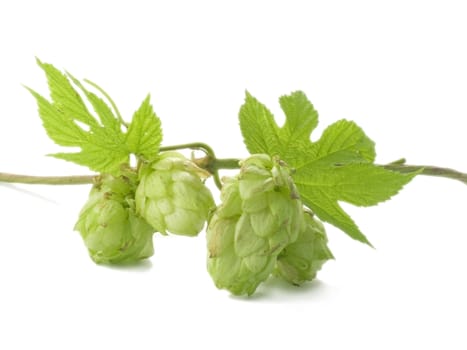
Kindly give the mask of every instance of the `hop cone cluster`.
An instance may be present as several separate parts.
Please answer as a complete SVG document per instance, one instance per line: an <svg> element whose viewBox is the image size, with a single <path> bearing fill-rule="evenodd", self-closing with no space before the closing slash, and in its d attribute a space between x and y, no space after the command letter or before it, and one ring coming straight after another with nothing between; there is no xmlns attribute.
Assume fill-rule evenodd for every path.
<svg viewBox="0 0 467 350"><path fill-rule="evenodd" d="M82 209L75 227L80 233L92 259L97 263L113 263L132 262L152 256L153 252L153 243L152 238L154 230L145 220L135 214L134 202L135 180L127 176L115 177L108 175L102 175L99 180L92 188L87 202Z"/></svg>
<svg viewBox="0 0 467 350"><path fill-rule="evenodd" d="M142 167L140 174L140 181L135 196L137 212L159 232L164 233L168 232L181 235L193 236L198 234L204 226L210 211L215 205L210 190L203 184L203 179L209 176L208 172L198 167L178 152L166 152L161 154L157 160Z"/></svg>
<svg viewBox="0 0 467 350"><path fill-rule="evenodd" d="M207 232L208 258L208 270L218 288L227 289L237 295L247 294L252 295L260 283L267 279L274 270L278 256L286 246L295 241L304 225L302 204L298 197L296 189L290 177L288 168L277 161L266 155L254 155L242 162L239 175L226 181L221 194L222 203L216 210L210 220Z"/></svg>
<svg viewBox="0 0 467 350"><path fill-rule="evenodd" d="M294 285L299 285L304 282L313 280L318 272L326 261L334 258L327 245L327 237L323 225L312 216L310 212L304 212L305 224L295 241L284 248L277 258L277 264L275 273Z"/></svg>

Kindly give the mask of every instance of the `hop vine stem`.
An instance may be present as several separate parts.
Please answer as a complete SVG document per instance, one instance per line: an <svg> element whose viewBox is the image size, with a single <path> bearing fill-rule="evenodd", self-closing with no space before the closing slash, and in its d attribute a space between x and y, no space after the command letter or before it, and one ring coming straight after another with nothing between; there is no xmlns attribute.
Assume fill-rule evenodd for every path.
<svg viewBox="0 0 467 350"><path fill-rule="evenodd" d="M209 145L199 142L160 147L160 151L165 151L185 149L200 150L206 153L204 157L192 159L197 165L211 173L218 188L222 187L219 175L219 170L228 169L236 169L240 168L240 159L234 158L217 158L213 150ZM55 176L40 176L6 173L0 172L0 182L9 183L29 184L52 185L74 185L93 184L99 174L89 175ZM405 164L405 159L401 159L385 165L378 165L386 169L402 173L408 173L420 171L418 175L422 175L452 179L457 180L467 185L467 174L453 169L435 166L411 165Z"/></svg>
<svg viewBox="0 0 467 350"><path fill-rule="evenodd" d="M391 163L387 165L383 165L384 168L389 170L396 171L402 173L408 173L417 171L423 169L419 175L424 175L438 177L442 177L457 180L467 185L467 173L463 173L453 169L434 166L421 166L401 164L395 164Z"/></svg>
<svg viewBox="0 0 467 350"><path fill-rule="evenodd" d="M0 173L0 182L11 183L31 184L50 185L73 185L92 184L94 180L98 175L83 175L61 176L39 176L27 175L4 173Z"/></svg>

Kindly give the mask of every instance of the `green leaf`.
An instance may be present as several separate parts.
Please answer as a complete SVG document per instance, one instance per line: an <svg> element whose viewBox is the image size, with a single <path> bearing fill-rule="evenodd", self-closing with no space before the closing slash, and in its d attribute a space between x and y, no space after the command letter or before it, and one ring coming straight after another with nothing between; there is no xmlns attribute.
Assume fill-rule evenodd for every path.
<svg viewBox="0 0 467 350"><path fill-rule="evenodd" d="M281 107L285 114L286 118L285 124L279 132L283 148L299 142L309 141L310 134L316 127L318 123L318 113L302 91L297 91L288 96L286 95L280 97L279 101Z"/></svg>
<svg viewBox="0 0 467 350"><path fill-rule="evenodd" d="M385 168L372 164L354 163L343 166L323 167L316 171L311 167L307 166L299 169L294 176L295 182L304 189L309 190L313 187L328 188L327 193L333 195L333 199L340 200L359 206L370 206L375 205L388 199L399 191L413 176L413 174L407 175L384 169Z"/></svg>
<svg viewBox="0 0 467 350"><path fill-rule="evenodd" d="M151 104L150 103L150 96L148 95L139 108L134 114L128 130L126 143L130 151L135 154L147 158L151 157L158 153L162 138L161 122L155 113Z"/></svg>
<svg viewBox="0 0 467 350"><path fill-rule="evenodd" d="M354 239L370 244L358 227L342 209L337 202L342 201L359 206L373 206L388 199L394 195L417 174L416 173L408 174L397 173L369 163L352 163L342 166L335 166L323 167L315 169L311 166L305 166L297 170L294 176L294 180L301 196L303 202L323 220L328 222L341 229Z"/></svg>
<svg viewBox="0 0 467 350"><path fill-rule="evenodd" d="M266 153L272 156L278 156L294 169L293 177L303 202L308 207L322 220L330 223L341 229L351 237L359 241L370 244L358 227L339 205L340 200L359 206L371 206L389 199L414 177L418 173L403 174L385 169L373 163L376 155L373 141L367 137L361 128L351 121L341 120L327 127L318 141L312 142L310 137L318 122L318 114L303 92L295 92L290 95L282 96L279 101L287 119L282 127L278 126L271 112L262 104L248 93L239 115L241 130L249 153Z"/></svg>
<svg viewBox="0 0 467 350"><path fill-rule="evenodd" d="M245 102L241 108L239 115L240 122L240 126L247 148L251 154L258 153L266 153L272 156L279 155L289 158L293 158L296 150L302 149L309 141L309 137L311 132L316 126L318 122L318 114L303 92L297 91L288 96L282 96L280 99L281 106L285 113L287 118L283 128L278 127L271 112L255 98L247 92Z"/></svg>
<svg viewBox="0 0 467 350"><path fill-rule="evenodd" d="M36 99L38 105L39 115L40 115L45 129L49 137L57 144L63 146L77 146L81 145L85 136L85 131L82 129L70 119L64 117L63 110L55 106L46 99L30 88L27 88Z"/></svg>
<svg viewBox="0 0 467 350"><path fill-rule="evenodd" d="M264 153L272 155L276 155L281 150L278 132L278 128L274 120L272 113L262 104L255 98L247 92L246 93L245 103L242 106L239 114L240 128L243 135L245 144L248 150L251 154L260 153Z"/></svg>
<svg viewBox="0 0 467 350"><path fill-rule="evenodd" d="M94 117L88 111L81 97L71 84L64 74L62 73L51 64L43 63L37 58L37 64L45 71L50 92L50 96L53 102L54 107L61 112L62 112L67 121L74 120L78 121L90 126L96 126L98 125Z"/></svg>
<svg viewBox="0 0 467 350"><path fill-rule="evenodd" d="M45 71L49 87L51 102L28 87L28 89L36 99L39 109L39 113L48 136L57 144L63 146L79 147L81 152L52 154L54 157L74 162L80 165L86 166L95 171L110 173L118 173L121 164L129 161L129 150L125 142L126 136L121 130L121 123L114 115L109 106L101 99L83 87L81 83L70 74L66 75L62 73L52 65L37 60L38 65ZM98 116L99 120L92 115L78 92L73 86L69 79L73 81L75 85L79 87L88 100Z"/></svg>
<svg viewBox="0 0 467 350"><path fill-rule="evenodd" d="M353 122L343 119L332 124L325 129L319 141L312 144L312 148L310 151L314 156L311 161L316 165L320 162L321 164L325 163L332 164L330 163L373 162L376 156L374 142L366 136L362 129Z"/></svg>
<svg viewBox="0 0 467 350"><path fill-rule="evenodd" d="M80 88L92 106L99 118L103 126L111 132L109 134L117 135L121 136L121 127L122 123L114 114L111 109L110 106L105 103L104 100L88 90L83 86L79 80L74 77L69 73L67 73L68 77L72 80L74 84Z"/></svg>

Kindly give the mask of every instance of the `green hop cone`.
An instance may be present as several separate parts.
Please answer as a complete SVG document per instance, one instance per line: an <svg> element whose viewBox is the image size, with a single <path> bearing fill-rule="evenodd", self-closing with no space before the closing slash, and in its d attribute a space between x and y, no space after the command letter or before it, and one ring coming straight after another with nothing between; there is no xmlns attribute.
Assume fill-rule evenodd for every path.
<svg viewBox="0 0 467 350"><path fill-rule="evenodd" d="M96 184L92 188L87 202L82 209L75 227L80 233L92 259L97 263L115 263L132 262L147 258L153 255L153 236L154 230L146 221L135 214L134 205L134 185L128 176L116 177L108 175L102 175Z"/></svg>
<svg viewBox="0 0 467 350"><path fill-rule="evenodd" d="M276 264L277 257L284 247L297 239L298 234L303 226L303 214L302 205L288 170L281 162L263 154L258 154L250 157L242 162L240 172L236 177L225 180L221 193L222 203L217 207L210 220L207 231L208 261L207 266L210 274L218 288L226 289L236 295L253 294L260 283L266 280L273 271Z"/></svg>
<svg viewBox="0 0 467 350"><path fill-rule="evenodd" d="M204 185L203 180L209 176L208 172L198 167L178 152L166 152L161 154L158 159L143 166L140 172L140 182L137 188L135 198L137 212L158 231L164 234L168 231L175 234L191 236L195 236L203 229L209 213L216 205L208 188Z"/></svg>
<svg viewBox="0 0 467 350"><path fill-rule="evenodd" d="M305 212L305 225L303 229L299 234L297 239L282 250L278 257L275 273L294 285L299 285L304 282L313 280L318 272L326 261L334 258L331 252L327 246L327 237L322 223L316 220L310 212Z"/></svg>

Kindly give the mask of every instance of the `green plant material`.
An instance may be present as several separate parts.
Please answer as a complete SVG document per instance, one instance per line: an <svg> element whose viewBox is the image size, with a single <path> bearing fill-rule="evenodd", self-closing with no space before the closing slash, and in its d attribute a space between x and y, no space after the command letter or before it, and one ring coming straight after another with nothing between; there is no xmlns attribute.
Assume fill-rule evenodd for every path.
<svg viewBox="0 0 467 350"><path fill-rule="evenodd" d="M211 174L197 166L178 152L162 152L157 159L142 166L140 172L140 182L136 191L136 210L143 217L158 231L165 234L167 231L175 234L191 236L195 236L203 229L209 213L215 206L211 193L202 181Z"/></svg>
<svg viewBox="0 0 467 350"><path fill-rule="evenodd" d="M123 121L116 117L109 106L99 97L85 88L79 81L70 74L63 74L52 65L37 60L38 65L42 68L46 75L50 92L51 102L30 88L27 88L36 99L43 125L49 137L60 146L81 148L81 152L61 153L50 154L52 156L79 164L98 172L118 175L122 164L128 164L130 153L146 157L153 156L157 153L162 137L161 125L150 104L148 96L135 114L127 133L122 131ZM98 117L91 114L78 90L73 86L72 82L88 100Z"/></svg>
<svg viewBox="0 0 467 350"><path fill-rule="evenodd" d="M307 281L311 281L316 278L317 273L322 267L324 263L330 259L333 259L333 255L327 245L327 237L325 231L324 226L307 211L305 214L305 224L303 228L300 232L296 240L285 247L278 256L275 273L290 283L296 285L300 285Z"/></svg>
<svg viewBox="0 0 467 350"><path fill-rule="evenodd" d="M134 114L130 125L129 125L126 142L129 151L139 157L150 159L157 155L162 139L162 132L160 119L156 115L150 102L150 96L148 95L139 108Z"/></svg>
<svg viewBox="0 0 467 350"><path fill-rule="evenodd" d="M153 255L152 237L155 231L191 236L198 235L207 221L208 270L216 286L238 295L251 295L272 273L297 286L313 279L324 263L333 257L327 245L327 237L321 220L339 228L356 240L371 244L339 203L345 202L358 206L372 206L391 198L418 174L450 178L467 183L467 174L441 167L406 165L404 160L384 165L375 165L375 144L356 123L343 119L328 126L319 138L310 139L318 124L318 113L302 91L297 91L280 97L279 102L285 116L285 123L279 127L268 108L247 92L239 114L240 127L244 142L251 156L242 161L236 158L218 159L210 146L202 141L162 147L162 125L147 96L133 115L130 123L125 122L113 101L103 89L88 80L80 81L69 73L62 73L52 65L36 60L47 79L51 97L45 98L32 89L27 88L37 101L39 113L48 136L59 146L71 147L73 151L56 153L51 156L86 166L100 174L87 176L37 176L0 173L0 181L30 184L76 184L93 183L89 198L80 213L75 229L79 231L92 259L98 263L116 263L136 261ZM211 193L205 185L205 180L212 175L221 192L221 203L216 207ZM182 149L202 150L206 157L189 160L175 150ZM240 168L240 172L234 177L220 181L219 170ZM136 164L129 165L131 155L136 159ZM88 85L99 92L89 91Z"/></svg>
<svg viewBox="0 0 467 350"><path fill-rule="evenodd" d="M359 241L370 244L367 239L349 216L340 206L338 202L343 201L360 206L371 206L388 199L395 194L419 172L403 174L382 168L374 164L375 153L374 144L354 122L341 120L329 126L317 142L310 141L310 135L318 122L318 114L303 92L298 91L280 98L280 104L286 116L286 122L281 128L277 125L272 114L266 107L248 93L239 114L240 124L245 144L250 153L266 153L272 156L278 156L294 169L293 177L303 202L309 208L322 220L330 223L341 229L351 237Z"/></svg>
<svg viewBox="0 0 467 350"><path fill-rule="evenodd" d="M253 294L260 283L267 279L273 271L275 266L277 257L285 246L296 240L304 224L302 206L287 168L278 161L265 154L256 154L241 162L241 170L237 177L225 180L221 195L222 203L216 210L210 220L207 232L208 260L208 270L218 288L227 289L235 295Z"/></svg>
<svg viewBox="0 0 467 350"><path fill-rule="evenodd" d="M126 176L114 177L110 175L101 176L99 180L92 188L87 202L82 209L75 227L80 233L92 259L97 263L114 263L133 262L153 256L153 243L152 239L154 230L145 220L135 214L134 197L136 174L132 176Z"/></svg>

